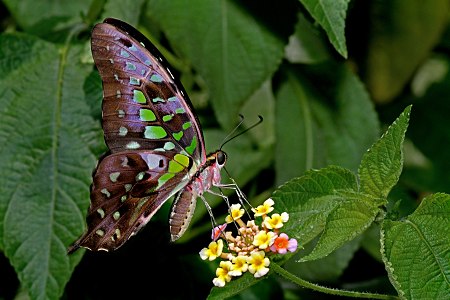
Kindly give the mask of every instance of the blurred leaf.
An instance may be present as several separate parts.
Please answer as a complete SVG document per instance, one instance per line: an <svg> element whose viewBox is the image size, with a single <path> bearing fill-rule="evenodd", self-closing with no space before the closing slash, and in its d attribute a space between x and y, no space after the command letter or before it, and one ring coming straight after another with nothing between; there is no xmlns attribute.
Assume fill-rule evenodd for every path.
<svg viewBox="0 0 450 300"><path fill-rule="evenodd" d="M104 10L102 16L103 16L101 21L106 18L110 17L119 19L124 21L134 26L137 26L139 22L139 18L141 14L145 0L108 0L105 5Z"/></svg>
<svg viewBox="0 0 450 300"><path fill-rule="evenodd" d="M347 50L345 36L345 19L346 17L348 4L350 0L299 0L305 7L311 15L321 26L326 32L330 41L338 52L345 58L347 58Z"/></svg>
<svg viewBox="0 0 450 300"><path fill-rule="evenodd" d="M317 29L310 24L303 14L299 14L297 23L295 28L295 32L289 39L289 43L285 49L285 56L290 63L318 63L330 58L328 51L324 42L321 38Z"/></svg>
<svg viewBox="0 0 450 300"><path fill-rule="evenodd" d="M247 1L207 1L197 0L188 2L179 0L174 1L152 0L148 3L148 15L160 24L172 45L182 53L186 55L205 80L210 90L212 98L212 103L217 119L223 128L232 128L243 102L260 87L264 81L270 78L281 62L288 37L293 30L295 13L288 5L278 6L271 3ZM275 21L282 16L284 22ZM197 22L193 20L202 20Z"/></svg>
<svg viewBox="0 0 450 300"><path fill-rule="evenodd" d="M397 182L402 171L403 161L403 143L406 131L408 127L411 109L409 105L404 111L394 122L388 129L386 133L373 145L363 157L358 173L360 181L361 191L375 197L386 198L391 189Z"/></svg>
<svg viewBox="0 0 450 300"><path fill-rule="evenodd" d="M369 40L367 47L368 52L365 70L365 81L375 101L382 103L390 101L402 91L414 72L430 51L436 45L448 23L449 18L450 2L446 0L431 0L427 1L415 0L407 1L396 0L392 1L371 1L370 30L368 34Z"/></svg>
<svg viewBox="0 0 450 300"><path fill-rule="evenodd" d="M32 299L60 298L76 264L81 258L80 254L68 257L66 253L67 246L77 238L84 223L84 218L89 196L90 173L95 164L96 157L90 152L90 147L95 148L98 126L91 117L89 108L79 93L92 65L82 65L79 61L82 48L73 46L59 48L27 35L0 35L0 53L15 52L26 59L15 61L14 65L1 65L0 74L5 74L0 82L0 105L2 113L2 121L0 125L0 169L8 175L0 178L0 246L18 274L21 283L28 291Z"/></svg>
<svg viewBox="0 0 450 300"><path fill-rule="evenodd" d="M298 261L305 253L309 253L314 245L308 244L305 249L300 251L283 266L288 271L308 281L320 282L327 281L336 282L339 277L344 271L353 257L354 253L358 250L360 242L360 238L356 238L322 259L313 261L308 261L300 263Z"/></svg>
<svg viewBox="0 0 450 300"><path fill-rule="evenodd" d="M37 6L36 1L28 0L19 1L9 0L4 0L3 2L7 7L17 23L26 31L43 37L49 34L50 32L70 27L70 25L81 21L81 13L86 14L91 0L73 1L62 1L40 0Z"/></svg>
<svg viewBox="0 0 450 300"><path fill-rule="evenodd" d="M259 147L265 148L273 146L275 142L275 101L272 88L272 85L270 81L266 81L251 97L249 97L242 107L240 112L244 115L246 127L255 123L258 121L258 115L263 116L263 122L245 134L252 136ZM238 139L247 139L244 135L243 137L238 137Z"/></svg>
<svg viewBox="0 0 450 300"><path fill-rule="evenodd" d="M277 140L275 165L277 178L276 183L280 184L291 178L301 175L310 168L319 168L329 164L336 164L357 171L361 157L378 136L379 124L372 104L367 93L359 80L345 66L328 63L307 68L303 68L303 73L287 71L287 80L283 81L276 94L276 136ZM313 90L314 86L321 87Z"/></svg>
<svg viewBox="0 0 450 300"><path fill-rule="evenodd" d="M450 192L450 161L447 154L450 153L450 131L448 125L450 106L448 99L450 92L450 72L447 71L444 78L429 87L423 97L418 98L414 102L414 111L413 118L408 131L408 136L413 142L415 147L423 153L427 159L427 164L411 166L405 166L405 170L404 179L411 185L420 190L431 191L437 192L438 191ZM450 61L448 58L445 62L448 68Z"/></svg>
<svg viewBox="0 0 450 300"><path fill-rule="evenodd" d="M450 224L450 195L441 193L426 197L416 211L404 220L400 221L385 220L382 225L382 254L391 282L403 298L408 299L444 299L448 297L450 288L450 236L449 232Z"/></svg>

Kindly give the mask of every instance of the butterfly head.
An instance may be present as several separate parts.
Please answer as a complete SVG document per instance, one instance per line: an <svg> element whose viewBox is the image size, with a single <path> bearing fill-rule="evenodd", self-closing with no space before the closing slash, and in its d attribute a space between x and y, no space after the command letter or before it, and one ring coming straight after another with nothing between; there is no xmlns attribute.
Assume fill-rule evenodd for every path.
<svg viewBox="0 0 450 300"><path fill-rule="evenodd" d="M207 161L209 162L209 166L210 165L214 164L220 168L221 168L226 164L227 158L227 154L222 150L218 150L208 155Z"/></svg>

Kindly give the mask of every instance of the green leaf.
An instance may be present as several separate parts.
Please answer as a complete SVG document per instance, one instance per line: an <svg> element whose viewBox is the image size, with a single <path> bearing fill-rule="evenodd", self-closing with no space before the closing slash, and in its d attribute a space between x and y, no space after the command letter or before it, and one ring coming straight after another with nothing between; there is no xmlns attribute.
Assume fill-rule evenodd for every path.
<svg viewBox="0 0 450 300"><path fill-rule="evenodd" d="M237 279L232 280L225 285L225 286L220 288L216 287L212 288L212 289L207 299L212 300L220 299L224 299L238 294L242 292L251 286L259 282L268 278L267 275L259 279L255 279L253 275L247 272Z"/></svg>
<svg viewBox="0 0 450 300"><path fill-rule="evenodd" d="M349 190L345 190L338 193L341 198L335 198L336 203L334 207L329 213L326 220L326 224L323 232L316 246L312 252L299 261L307 261L319 259L325 257L329 254L343 245L344 243L352 240L363 232L371 225L379 211L378 206L380 202L367 195L365 195Z"/></svg>
<svg viewBox="0 0 450 300"><path fill-rule="evenodd" d="M299 0L305 7L318 24L319 23L326 32L330 41L338 52L345 58L347 58L347 50L345 36L345 19L349 0Z"/></svg>
<svg viewBox="0 0 450 300"><path fill-rule="evenodd" d="M280 184L294 177L302 175L307 169L324 167L329 164L336 164L356 171L359 165L361 157L378 136L379 132L379 123L373 106L367 93L358 78L349 70L345 66L332 63L328 63L307 68L302 67L302 72L294 72L289 69L284 80L276 94L276 158L275 162L276 174L276 183ZM313 86L320 87L312 90Z"/></svg>
<svg viewBox="0 0 450 300"><path fill-rule="evenodd" d="M450 287L450 195L441 193L429 196L423 199L416 211L405 219L400 221L385 220L382 225L382 254L390 280L401 296L406 299L443 299L448 298Z"/></svg>
<svg viewBox="0 0 450 300"><path fill-rule="evenodd" d="M300 244L305 244L322 232L326 223L326 219L328 215L338 203L340 197L334 193L341 189L357 190L357 184L355 176L349 171L343 168L335 166L331 166L317 171L309 171L303 176L292 180L277 189L274 193L272 197L275 202L276 210L282 212L284 211L289 212L290 218L289 222L285 226L285 232L297 239Z"/></svg>
<svg viewBox="0 0 450 300"><path fill-rule="evenodd" d="M358 173L360 180L361 191L375 197L386 198L391 189L397 182L401 173L403 164L403 143L406 131L409 123L409 119L412 106L408 106L404 111L394 122L388 129L386 133L373 145L363 157Z"/></svg>
<svg viewBox="0 0 450 300"><path fill-rule="evenodd" d="M187 1L177 0L173 1L153 0L147 4L149 16L160 24L172 45L187 57L205 80L212 96L212 103L217 119L223 128L231 128L236 121L240 108L246 99L256 91L277 69L283 57L285 45L294 25L295 19L295 11L286 6L272 5L270 1L266 3L247 1L205 1L201 0ZM278 21L282 15L283 23Z"/></svg>
<svg viewBox="0 0 450 300"><path fill-rule="evenodd" d="M90 174L96 160L90 149L97 147L97 142L92 142L99 130L99 125L92 120L89 107L81 95L85 78L88 76L91 66L79 63L83 47L69 45L61 48L34 38L18 35L0 35L0 53L15 53L18 58L11 64L1 64L0 74L4 74L0 82L0 106L2 110L2 121L0 125L0 168L5 176L0 177L0 246L16 271L23 287L28 290L31 299L56 299L61 296L75 266L81 257L81 253L68 257L66 253L68 245L76 239L82 232L85 214L89 201Z"/></svg>

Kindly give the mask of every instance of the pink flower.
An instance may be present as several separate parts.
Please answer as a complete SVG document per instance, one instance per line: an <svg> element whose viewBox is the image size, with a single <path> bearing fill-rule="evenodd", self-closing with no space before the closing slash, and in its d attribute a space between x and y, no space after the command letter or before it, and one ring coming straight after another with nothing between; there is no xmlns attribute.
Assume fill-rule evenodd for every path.
<svg viewBox="0 0 450 300"><path fill-rule="evenodd" d="M288 251L293 252L297 249L298 244L296 239L292 238L291 240L285 233L281 233L274 241L272 245L270 246L270 250L273 252L277 252L280 254L284 254Z"/></svg>

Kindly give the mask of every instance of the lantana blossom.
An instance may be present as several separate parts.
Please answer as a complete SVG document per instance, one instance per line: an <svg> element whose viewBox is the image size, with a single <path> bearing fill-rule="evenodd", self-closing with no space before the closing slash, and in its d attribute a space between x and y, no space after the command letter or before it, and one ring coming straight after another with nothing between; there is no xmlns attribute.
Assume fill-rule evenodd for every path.
<svg viewBox="0 0 450 300"><path fill-rule="evenodd" d="M275 253L284 254L289 251L294 252L297 248L297 240L290 238L284 233L280 232L280 228L289 220L289 216L286 212L269 215L273 210L274 201L268 198L264 203L253 210L255 218L260 218L257 220L251 219L246 222L241 219L246 211L241 204L235 204L230 207L229 214L226 218L226 223L215 227L212 231L211 239L213 240L207 248L203 248L199 253L202 259L211 261L217 258L223 259L216 270L216 277L213 281L215 286L222 287L234 277L237 277L248 271L256 278L261 277L267 274L269 270L270 260L269 256ZM227 223L233 222L236 225L231 230L225 231ZM232 230L236 226L237 230Z"/></svg>
<svg viewBox="0 0 450 300"><path fill-rule="evenodd" d="M215 286L222 287L226 284L225 283L230 281L231 279L230 271L232 267L232 263L229 261L221 261L220 263L220 267L216 269L216 275L217 277L213 279L213 283Z"/></svg>
<svg viewBox="0 0 450 300"><path fill-rule="evenodd" d="M225 220L227 223L231 223L234 221L238 220L243 216L245 211L241 208L241 204L232 204L230 208L230 214L226 216Z"/></svg>
<svg viewBox="0 0 450 300"><path fill-rule="evenodd" d="M265 217L264 220L264 226L269 229L278 229L282 227L283 225L283 223L287 222L289 219L289 217L288 213L284 212L281 215L276 213L274 214L270 217Z"/></svg>
<svg viewBox="0 0 450 300"><path fill-rule="evenodd" d="M254 274L254 277L257 278L261 277L268 273L269 269L270 268L266 268L270 265L270 260L266 257L265 256L265 252L263 251L259 251L251 254L247 261L249 265L248 269L250 273Z"/></svg>
<svg viewBox="0 0 450 300"><path fill-rule="evenodd" d="M241 276L242 274L243 273L247 271L248 267L247 261L247 257L245 256L239 255L241 256L234 257L232 260L233 265L232 266L231 271L228 273L232 276Z"/></svg>
<svg viewBox="0 0 450 300"><path fill-rule="evenodd" d="M268 232L264 231L260 231L254 238L253 243L253 245L258 247L261 249L265 249L271 245L274 241L276 237L276 235L275 233L270 231Z"/></svg>
<svg viewBox="0 0 450 300"><path fill-rule="evenodd" d="M215 259L222 254L223 248L223 240L219 239L217 242L213 241L209 244L208 248L204 248L199 252L200 256L203 260L209 259L211 261Z"/></svg>
<svg viewBox="0 0 450 300"><path fill-rule="evenodd" d="M276 252L280 254L284 254L288 251L290 252L294 252L297 248L298 244L296 239L293 238L289 239L288 235L284 233L282 233L277 237L276 237L273 243L270 247L271 252Z"/></svg>
<svg viewBox="0 0 450 300"><path fill-rule="evenodd" d="M269 198L261 205L255 208L252 208L253 213L254 211L254 216L256 217L266 215L271 212L273 211L274 207L273 208L274 202L271 198Z"/></svg>

